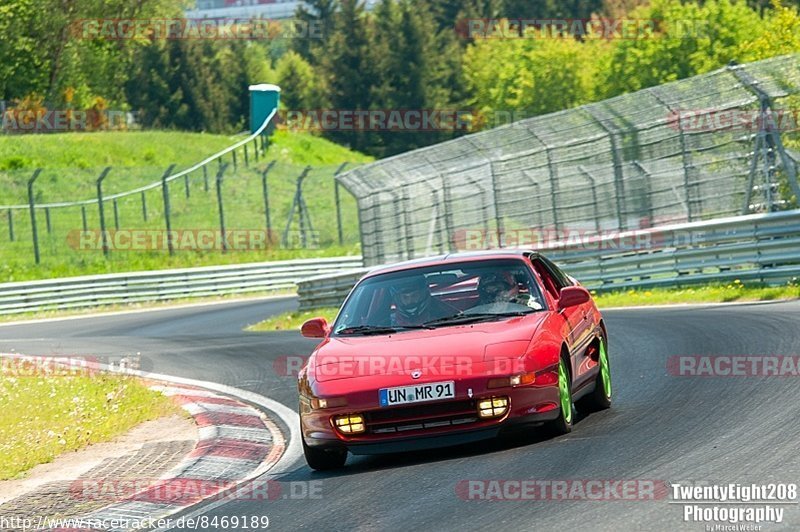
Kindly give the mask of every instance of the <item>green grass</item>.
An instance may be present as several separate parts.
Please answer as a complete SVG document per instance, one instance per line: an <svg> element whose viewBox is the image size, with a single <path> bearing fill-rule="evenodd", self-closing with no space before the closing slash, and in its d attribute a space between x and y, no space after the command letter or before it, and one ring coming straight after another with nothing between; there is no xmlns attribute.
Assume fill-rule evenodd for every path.
<svg viewBox="0 0 800 532"><path fill-rule="evenodd" d="M633 290L597 294L593 292L598 308L604 308L676 304L705 303L719 303L741 301L770 301L782 299L800 299L800 285L794 284L774 287L754 286L745 286L738 281L727 285L710 285L691 288L672 289ZM314 317L325 317L330 323L336 315L338 308L323 308L309 311L284 313L250 326L246 330L253 331L298 330L304 321Z"/></svg>
<svg viewBox="0 0 800 532"><path fill-rule="evenodd" d="M338 312L338 308L322 308L309 311L295 311L277 315L256 324L250 326L245 330L253 332L275 331L288 330L299 330L301 325L308 320L317 317L325 317L330 324Z"/></svg>
<svg viewBox="0 0 800 532"><path fill-rule="evenodd" d="M342 190L343 244L338 243L332 175L341 163L363 164L371 158L307 133L276 131L266 155L255 162L252 143L249 150L250 164L246 167L243 148L238 151L238 168L233 168L231 155L225 159L229 166L222 184L226 229L265 230L266 222L261 176L268 160L279 161L269 175L270 217L274 236L284 233L295 192L296 180L307 164L315 166L304 185L305 198L318 239L317 246L303 248L296 242L287 246L275 245L265 250L231 252L183 250L171 257L165 250L116 251L106 259L99 250L80 250L73 247L83 226L81 207L50 209L50 232L44 210L37 210L41 265L34 264L31 223L27 209L11 211L15 241L10 240L8 212L0 209L0 282L8 282L79 275L356 254L360 251L355 199ZM165 168L174 162L184 169L242 138L172 132L123 132L115 133L69 134L0 137L0 204L22 205L27 203L26 183L34 167L46 168L35 184L36 203L96 198L95 179L105 164L114 167L104 182L105 196L158 181ZM218 165L212 166L206 178L202 171L193 172L187 179L170 183L171 225L174 230L219 230L219 214L214 177ZM161 187L117 201L120 229L163 230L165 226L163 194ZM95 231L101 226L98 205L92 204L85 208L87 228ZM106 229L115 229L114 204L105 201ZM87 167L80 167L75 161L89 161ZM296 216L291 230L299 228Z"/></svg>
<svg viewBox="0 0 800 532"><path fill-rule="evenodd" d="M220 135L171 131L133 131L129 132L106 132L0 136L0 172L18 171L21 176L28 176L34 168L70 170L100 170L106 166L143 168L152 167L165 168L173 163L185 168L243 139L244 135ZM369 162L371 158L311 134L279 130L273 135L268 157L292 164L330 165L345 161L357 163ZM77 181L68 180L56 181L51 191L55 197L61 192L65 195L58 200L66 200L81 189ZM26 199L24 190L20 194L4 188L0 192L0 204ZM144 184L134 177L135 185Z"/></svg>
<svg viewBox="0 0 800 532"><path fill-rule="evenodd" d="M726 285L711 285L677 289L630 290L628 291L604 293L594 296L599 308L676 304L703 303L717 303L755 301L769 301L781 299L795 299L800 298L800 286L793 284L785 286L768 287L764 286L746 286L740 282L736 282Z"/></svg>
<svg viewBox="0 0 800 532"><path fill-rule="evenodd" d="M182 412L169 398L149 389L140 381L132 377L112 375L86 375L76 376L0 376L0 480L16 478L36 465L50 462L59 455L96 443L108 441L126 432L142 422Z"/></svg>

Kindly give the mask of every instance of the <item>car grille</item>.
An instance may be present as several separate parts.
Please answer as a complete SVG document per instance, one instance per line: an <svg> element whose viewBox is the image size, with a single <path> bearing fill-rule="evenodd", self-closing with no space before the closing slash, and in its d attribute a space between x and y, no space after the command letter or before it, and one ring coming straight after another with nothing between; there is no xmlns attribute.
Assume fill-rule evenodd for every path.
<svg viewBox="0 0 800 532"><path fill-rule="evenodd" d="M394 434L414 430L434 429L451 426L467 425L478 421L476 401L472 400L463 400L461 401L449 401L419 405L390 408L365 412L365 420L368 433L377 435L388 434Z"/></svg>

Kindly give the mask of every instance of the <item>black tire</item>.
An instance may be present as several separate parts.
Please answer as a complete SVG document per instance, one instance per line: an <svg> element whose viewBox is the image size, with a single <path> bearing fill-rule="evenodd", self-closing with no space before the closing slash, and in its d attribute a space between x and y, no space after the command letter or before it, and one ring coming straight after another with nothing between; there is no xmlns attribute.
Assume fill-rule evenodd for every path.
<svg viewBox="0 0 800 532"><path fill-rule="evenodd" d="M582 398L578 403L578 407L582 410L589 412L594 412L604 410L610 408L612 403L612 390L609 360L607 354L606 340L601 337L600 346L600 351L598 354L598 363L600 370L596 378L594 389L592 393Z"/></svg>
<svg viewBox="0 0 800 532"><path fill-rule="evenodd" d="M569 360L562 356L559 362L559 408L560 410L559 417L549 423L549 429L556 435L563 435L571 432L573 427L574 414L574 408L572 398L572 381L569 369ZM563 388L564 383L561 379L566 377L566 388Z"/></svg>
<svg viewBox="0 0 800 532"><path fill-rule="evenodd" d="M344 449L317 449L309 447L303 437L302 444L305 458L308 465L313 469L319 471L323 471L341 468L345 465L347 458L347 451Z"/></svg>

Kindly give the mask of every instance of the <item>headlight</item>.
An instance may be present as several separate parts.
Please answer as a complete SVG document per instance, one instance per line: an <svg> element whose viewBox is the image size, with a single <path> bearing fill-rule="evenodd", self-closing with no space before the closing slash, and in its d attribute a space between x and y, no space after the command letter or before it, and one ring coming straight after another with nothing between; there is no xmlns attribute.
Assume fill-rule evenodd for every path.
<svg viewBox="0 0 800 532"><path fill-rule="evenodd" d="M334 425L338 430L344 434L358 434L362 433L366 430L363 416L359 414L349 414L347 415L334 416L333 421Z"/></svg>
<svg viewBox="0 0 800 532"><path fill-rule="evenodd" d="M489 418L502 417L507 413L509 406L509 399L506 397L494 397L489 399L482 399L478 401L478 413L481 418Z"/></svg>

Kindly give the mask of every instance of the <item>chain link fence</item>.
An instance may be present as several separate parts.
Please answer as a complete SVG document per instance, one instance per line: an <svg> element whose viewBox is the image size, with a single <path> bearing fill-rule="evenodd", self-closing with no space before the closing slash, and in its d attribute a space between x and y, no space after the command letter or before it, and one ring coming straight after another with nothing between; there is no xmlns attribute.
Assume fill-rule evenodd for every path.
<svg viewBox="0 0 800 532"><path fill-rule="evenodd" d="M13 185L2 194L16 203L0 207L0 255L10 281L14 272L40 263L82 270L92 265L114 262L131 269L258 261L342 254L343 250L357 251L359 235L355 200L333 178L347 165L307 166L265 158L267 140L260 136L220 156L189 169L144 167L69 168L3 171L4 181ZM86 198L79 201L63 201L58 195L68 180L71 195Z"/></svg>
<svg viewBox="0 0 800 532"><path fill-rule="evenodd" d="M363 255L368 266L463 248L465 230L484 235L480 249L510 244L510 232L529 230L552 232L559 241L572 231L597 234L794 208L800 193L797 181L797 163L788 156L784 144L798 146L797 111L800 107L800 54L740 66L733 65L707 74L569 110L524 120L366 165L339 175L338 179L358 200Z"/></svg>

